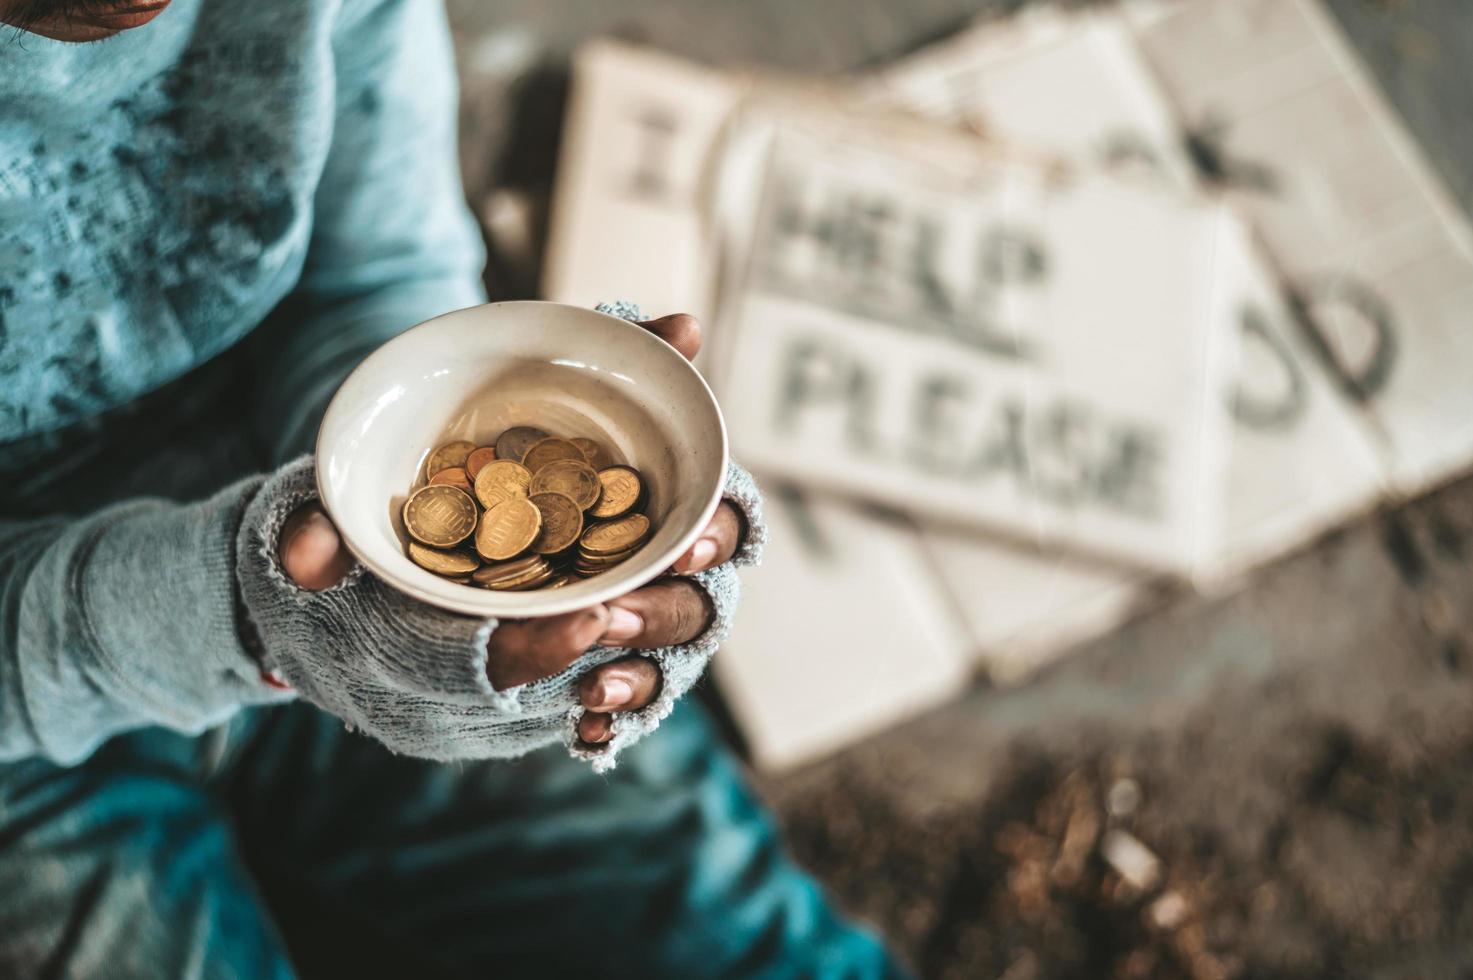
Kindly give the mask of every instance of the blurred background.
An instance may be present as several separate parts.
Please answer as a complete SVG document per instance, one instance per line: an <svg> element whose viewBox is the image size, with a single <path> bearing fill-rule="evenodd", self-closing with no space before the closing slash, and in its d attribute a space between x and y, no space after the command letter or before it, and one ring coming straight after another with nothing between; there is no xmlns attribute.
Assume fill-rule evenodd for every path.
<svg viewBox="0 0 1473 980"><path fill-rule="evenodd" d="M925 977L1473 977L1473 649L1470 644L1473 427L1473 232L1472 16L1458 0L1191 0L1090 5L912 0L626 0L610 3L449 0L462 80L462 168L491 253L487 276L493 299L636 300L650 313L694 311L708 329L700 364L727 410L735 452L764 482L774 537L765 565L749 574L739 626L704 693L780 815L796 853L847 909L878 926Z"/></svg>

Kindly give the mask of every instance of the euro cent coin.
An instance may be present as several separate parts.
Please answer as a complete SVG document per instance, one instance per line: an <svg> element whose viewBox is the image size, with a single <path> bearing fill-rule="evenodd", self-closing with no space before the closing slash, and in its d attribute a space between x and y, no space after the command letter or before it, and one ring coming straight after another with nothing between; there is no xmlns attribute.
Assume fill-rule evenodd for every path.
<svg viewBox="0 0 1473 980"><path fill-rule="evenodd" d="M476 528L477 508L474 500L463 491L445 484L434 484L425 487L411 495L404 505L402 513L406 530L418 542L433 548L450 548L469 537Z"/></svg>
<svg viewBox="0 0 1473 980"><path fill-rule="evenodd" d="M526 426L518 426L505 430L495 441L496 458L520 463L527 449L540 440L547 438L548 434L542 430Z"/></svg>
<svg viewBox="0 0 1473 980"><path fill-rule="evenodd" d="M476 532L475 545L478 553L487 560L504 560L514 557L528 548L541 531L541 514L537 507L526 497L517 497L502 502L484 512Z"/></svg>

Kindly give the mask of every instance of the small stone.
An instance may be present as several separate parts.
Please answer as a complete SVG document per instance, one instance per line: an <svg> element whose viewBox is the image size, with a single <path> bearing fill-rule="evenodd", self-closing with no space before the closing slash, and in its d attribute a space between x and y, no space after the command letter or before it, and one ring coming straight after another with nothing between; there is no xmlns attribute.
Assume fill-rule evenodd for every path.
<svg viewBox="0 0 1473 980"><path fill-rule="evenodd" d="M1139 785L1135 780L1127 777L1116 780L1111 786L1106 796L1106 807L1110 815L1118 819L1128 817L1135 813L1141 801L1142 795Z"/></svg>
<svg viewBox="0 0 1473 980"><path fill-rule="evenodd" d="M1122 830L1114 829L1107 832L1101 843L1101 853L1106 862L1130 884L1140 890L1149 890L1159 881L1161 868L1159 859L1148 848L1132 835Z"/></svg>
<svg viewBox="0 0 1473 980"><path fill-rule="evenodd" d="M1187 900L1178 891L1168 891L1149 906L1149 915L1152 923L1158 928L1165 930L1173 930L1185 919L1188 909Z"/></svg>

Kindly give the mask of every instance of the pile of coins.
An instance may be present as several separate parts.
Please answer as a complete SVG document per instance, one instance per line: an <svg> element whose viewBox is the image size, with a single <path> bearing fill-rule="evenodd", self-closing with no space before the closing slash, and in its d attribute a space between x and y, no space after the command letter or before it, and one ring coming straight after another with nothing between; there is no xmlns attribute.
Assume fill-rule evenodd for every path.
<svg viewBox="0 0 1473 980"><path fill-rule="evenodd" d="M465 441L450 442L431 451L425 466L426 485L413 492L402 508L409 558L425 569L457 582L500 591L522 591L556 588L605 572L635 554L649 538L654 526L644 513L645 487L637 469L613 464L601 444L586 438L563 439L529 426L507 429L488 447Z"/></svg>

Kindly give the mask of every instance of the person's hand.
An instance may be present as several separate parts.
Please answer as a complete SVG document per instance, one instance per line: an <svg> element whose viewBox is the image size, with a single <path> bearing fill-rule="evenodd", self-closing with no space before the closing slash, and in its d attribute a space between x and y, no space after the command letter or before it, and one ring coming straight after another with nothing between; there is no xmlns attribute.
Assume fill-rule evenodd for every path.
<svg viewBox="0 0 1473 980"><path fill-rule="evenodd" d="M707 629L713 616L709 598L699 586L683 577L726 563L737 551L745 532L743 518L736 508L724 500L698 539L671 567L677 577L665 578L602 605L554 617L501 623L489 640L488 674L495 689L502 690L550 677L567 668L594 644L635 649L652 649L690 642ZM662 679L654 662L637 654L596 667L579 679L579 697L586 710L579 724L579 736L587 747L601 745L612 736L613 713L644 708L658 696ZM286 521L280 533L279 556L283 570L300 587L313 590L327 589L343 579L353 562L325 511L315 502L299 508ZM693 316L676 314L641 323L690 359L697 354L701 341L700 326Z"/></svg>

